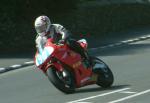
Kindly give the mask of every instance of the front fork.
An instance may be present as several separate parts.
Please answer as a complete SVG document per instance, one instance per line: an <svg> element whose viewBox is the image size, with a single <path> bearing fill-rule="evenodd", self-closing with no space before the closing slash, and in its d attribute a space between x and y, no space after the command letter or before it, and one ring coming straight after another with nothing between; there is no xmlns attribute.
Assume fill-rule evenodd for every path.
<svg viewBox="0 0 150 103"><path fill-rule="evenodd" d="M51 63L47 65L46 70L46 71L51 67L53 66L54 67L58 70L56 71L62 72L63 71L63 67L61 63L58 61Z"/></svg>

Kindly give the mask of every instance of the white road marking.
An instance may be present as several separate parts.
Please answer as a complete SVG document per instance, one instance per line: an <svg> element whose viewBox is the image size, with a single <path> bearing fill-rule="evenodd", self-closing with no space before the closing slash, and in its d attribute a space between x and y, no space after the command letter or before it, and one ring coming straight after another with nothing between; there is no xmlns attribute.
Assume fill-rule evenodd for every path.
<svg viewBox="0 0 150 103"><path fill-rule="evenodd" d="M16 65L9 66L15 68L17 67L20 67L21 65L16 64Z"/></svg>
<svg viewBox="0 0 150 103"><path fill-rule="evenodd" d="M123 45L122 44L122 43L116 43L115 46Z"/></svg>
<svg viewBox="0 0 150 103"><path fill-rule="evenodd" d="M5 70L5 68L0 68L0 71Z"/></svg>
<svg viewBox="0 0 150 103"><path fill-rule="evenodd" d="M148 37L141 37L141 39L146 39Z"/></svg>
<svg viewBox="0 0 150 103"><path fill-rule="evenodd" d="M134 41L139 41L140 39L139 38L135 38L135 39L132 40Z"/></svg>
<svg viewBox="0 0 150 103"><path fill-rule="evenodd" d="M120 41L123 43L128 43L128 40L124 41Z"/></svg>
<svg viewBox="0 0 150 103"><path fill-rule="evenodd" d="M75 102L78 103L93 103L91 102Z"/></svg>
<svg viewBox="0 0 150 103"><path fill-rule="evenodd" d="M139 93L137 93L133 95L129 96L116 100L109 102L107 103L115 103L123 101L131 98L145 94L149 92L150 92L150 89L143 91Z"/></svg>
<svg viewBox="0 0 150 103"><path fill-rule="evenodd" d="M105 46L93 48L90 48L90 50L104 49L106 48L113 47L121 45L125 43L126 44L127 43L136 42L142 39L146 39L150 38L150 35L146 36L145 36L137 38L127 40L116 43L107 45Z"/></svg>
<svg viewBox="0 0 150 103"><path fill-rule="evenodd" d="M106 93L93 96L89 97L76 100L68 102L66 103L79 103L81 101L87 100L99 97L105 96L111 94L112 94L126 90L131 89L129 88L123 88L125 89L121 89L114 91Z"/></svg>
<svg viewBox="0 0 150 103"><path fill-rule="evenodd" d="M104 46L100 47L95 48L97 49L104 49L108 47L109 46ZM92 48L91 47L91 49L92 49Z"/></svg>
<svg viewBox="0 0 150 103"><path fill-rule="evenodd" d="M0 73L4 72L6 69L4 68L0 68Z"/></svg>
<svg viewBox="0 0 150 103"><path fill-rule="evenodd" d="M150 38L150 35L149 35L147 36L146 37L146 38Z"/></svg>
<svg viewBox="0 0 150 103"><path fill-rule="evenodd" d="M89 50L93 50L94 52L94 50L103 49L111 47L113 47L121 45L125 43L126 44L127 43L134 42L138 41L142 39L149 39L150 37L150 35L146 35L148 36L139 37L134 39L131 39L123 41L117 43L111 44L104 46L102 46L94 48L90 48ZM23 64L34 64L34 61L28 61L30 62L26 62ZM22 66L18 66L14 65L10 67L16 68L17 66L17 68ZM3 69L3 68L2 67L2 69Z"/></svg>
<svg viewBox="0 0 150 103"><path fill-rule="evenodd" d="M131 94L134 94L138 92L133 92L127 91L123 91L119 93Z"/></svg>
<svg viewBox="0 0 150 103"><path fill-rule="evenodd" d="M28 61L30 62L25 62L25 64L31 64L35 62L33 61Z"/></svg>
<svg viewBox="0 0 150 103"><path fill-rule="evenodd" d="M114 47L115 45L116 44L111 44L106 47Z"/></svg>
<svg viewBox="0 0 150 103"><path fill-rule="evenodd" d="M131 39L132 40L127 40L128 43L131 42L135 41Z"/></svg>

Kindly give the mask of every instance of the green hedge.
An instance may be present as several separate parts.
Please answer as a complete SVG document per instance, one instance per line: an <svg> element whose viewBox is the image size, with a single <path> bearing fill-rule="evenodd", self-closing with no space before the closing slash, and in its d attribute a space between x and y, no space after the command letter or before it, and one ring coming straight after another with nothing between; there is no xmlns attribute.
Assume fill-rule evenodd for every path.
<svg viewBox="0 0 150 103"><path fill-rule="evenodd" d="M34 25L34 21L37 16L45 14L46 15L50 17L52 22L55 23L59 23L63 25L79 38L79 34L91 34L95 36L104 37L110 36L109 32L115 32L134 28L148 26L150 25L150 7L149 5L139 4L119 4L100 6L93 6L95 5L89 6L90 5L82 6L78 6L78 8L76 8L76 0L73 0L73 3L70 2L72 0L65 0L69 2L64 5L62 1L58 7L57 1L59 0L46 0L46 2L37 2L34 0L10 0L10 2L2 2L0 5L2 8L0 22L0 42L1 52L11 51L18 52L22 51L23 52L31 52L35 51L34 39L36 35L35 36ZM56 5L54 6L49 6L51 5ZM52 2L54 3L49 3Z"/></svg>
<svg viewBox="0 0 150 103"><path fill-rule="evenodd" d="M34 20L35 18L40 15L55 15L53 14L59 15L59 14L64 12L68 12L73 9L76 8L76 2L77 4L78 0L8 0L10 1L5 0L1 0L0 7L1 7L0 12L0 44L1 50L0 52L18 52L22 51L23 52L27 52L34 51L34 40L35 36L34 25L33 26ZM52 17L55 18L55 17L56 16Z"/></svg>
<svg viewBox="0 0 150 103"><path fill-rule="evenodd" d="M114 5L96 6L86 6L82 7L77 10L76 9L75 15L72 15L73 18L72 21L70 21L72 24L73 31L79 33L83 33L87 34L88 33L101 36L107 36L107 33L112 32L117 32L122 30L135 28L145 26L150 25L150 5L134 4L114 4ZM74 31L75 30L77 31Z"/></svg>

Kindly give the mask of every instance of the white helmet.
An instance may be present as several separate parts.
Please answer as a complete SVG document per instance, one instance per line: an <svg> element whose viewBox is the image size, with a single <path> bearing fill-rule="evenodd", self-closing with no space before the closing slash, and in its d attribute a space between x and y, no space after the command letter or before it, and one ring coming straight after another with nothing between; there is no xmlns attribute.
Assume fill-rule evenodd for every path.
<svg viewBox="0 0 150 103"><path fill-rule="evenodd" d="M40 16L36 18L34 26L35 26L36 31L40 36L44 36L49 30L51 23L50 19L46 16Z"/></svg>

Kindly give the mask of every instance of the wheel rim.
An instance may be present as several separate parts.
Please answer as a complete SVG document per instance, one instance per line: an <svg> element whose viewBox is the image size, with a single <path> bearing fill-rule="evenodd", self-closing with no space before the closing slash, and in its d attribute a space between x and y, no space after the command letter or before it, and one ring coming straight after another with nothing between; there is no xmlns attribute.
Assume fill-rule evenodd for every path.
<svg viewBox="0 0 150 103"><path fill-rule="evenodd" d="M72 83L71 77L70 73L66 70L65 70L62 72L56 71L56 74L60 80L64 83L66 87L71 87Z"/></svg>

